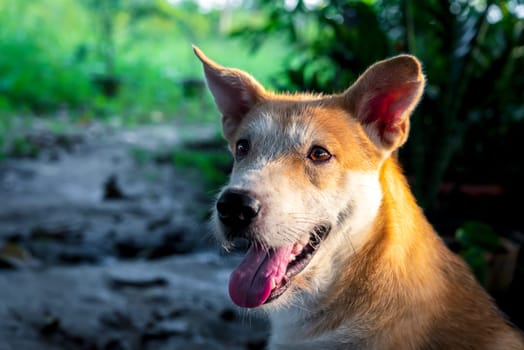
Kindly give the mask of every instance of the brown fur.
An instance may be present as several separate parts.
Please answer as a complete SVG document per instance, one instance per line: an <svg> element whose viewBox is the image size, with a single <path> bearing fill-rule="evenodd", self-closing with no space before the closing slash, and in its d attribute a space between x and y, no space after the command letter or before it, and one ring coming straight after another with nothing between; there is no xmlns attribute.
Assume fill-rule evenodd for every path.
<svg viewBox="0 0 524 350"><path fill-rule="evenodd" d="M278 95L267 92L248 73L219 66L195 48L196 53L203 63L208 83L223 117L224 133L233 150L238 138L248 134L261 115L271 115L281 130L288 130L299 125L307 129L313 142L330 150L336 161L318 167L304 160L308 145L290 145L284 154L273 154L268 166L270 174L293 181L288 183L299 191L312 185L320 191L341 188L347 171L378 171L382 197L379 210L361 245L354 246L351 241L339 247L333 256L322 256L320 261L335 260L332 266L344 266L335 273L336 280L316 300L313 281L323 266L317 264L294 277L292 291L315 301L303 323L295 326L299 333L297 347L310 344L331 344L329 348L344 349L524 349L522 335L506 321L489 296L476 282L470 270L461 259L449 251L435 232L416 203L394 155L395 150L406 141L409 129L409 117L422 93L424 81L419 62L411 56L401 56L374 65L351 87L342 94L329 96L302 94ZM343 222L346 214L341 207L338 219ZM296 349L287 343L282 348ZM234 171L242 172L241 163ZM263 147L273 146L269 140Z"/></svg>
<svg viewBox="0 0 524 350"><path fill-rule="evenodd" d="M390 157L381 168L381 180L385 196L380 216L374 224L373 237L365 246L351 257L348 267L331 294L325 296L325 302L315 321L313 332L319 334L336 329L345 323L358 322L362 339L369 339L361 346L376 349L523 349L524 345L518 332L507 323L490 298L479 286L462 260L449 251L435 233L416 204L394 159Z"/></svg>

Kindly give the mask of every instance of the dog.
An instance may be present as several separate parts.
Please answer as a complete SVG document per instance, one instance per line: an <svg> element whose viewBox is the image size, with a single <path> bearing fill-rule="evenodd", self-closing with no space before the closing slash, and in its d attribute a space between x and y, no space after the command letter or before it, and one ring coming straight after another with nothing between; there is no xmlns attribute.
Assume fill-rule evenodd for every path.
<svg viewBox="0 0 524 350"><path fill-rule="evenodd" d="M212 219L219 240L228 248L236 239L245 239L251 243L246 255L230 276L229 293L233 303L243 308L256 308L268 313L272 329L268 349L524 349L524 342L520 331L509 324L460 258L448 250L418 207L397 161L396 151L408 138L410 115L422 96L425 81L419 61L411 55L401 55L376 63L369 68L345 92L330 95L271 93L246 72L221 66L207 57L196 47L192 48L202 63L207 85L222 116L222 130L235 160L229 182L219 193Z"/></svg>

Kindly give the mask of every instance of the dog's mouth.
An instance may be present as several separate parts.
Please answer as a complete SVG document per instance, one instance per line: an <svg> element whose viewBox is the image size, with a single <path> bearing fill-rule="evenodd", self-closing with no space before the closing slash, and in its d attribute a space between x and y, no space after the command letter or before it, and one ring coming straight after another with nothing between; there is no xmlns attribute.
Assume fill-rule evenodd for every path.
<svg viewBox="0 0 524 350"><path fill-rule="evenodd" d="M330 225L318 225L311 231L308 242L299 242L286 246L268 249L255 242L252 243L245 257L231 275L229 286L229 293L234 303L241 307L252 308L262 305L278 298L287 290L293 277L305 269L330 231Z"/></svg>

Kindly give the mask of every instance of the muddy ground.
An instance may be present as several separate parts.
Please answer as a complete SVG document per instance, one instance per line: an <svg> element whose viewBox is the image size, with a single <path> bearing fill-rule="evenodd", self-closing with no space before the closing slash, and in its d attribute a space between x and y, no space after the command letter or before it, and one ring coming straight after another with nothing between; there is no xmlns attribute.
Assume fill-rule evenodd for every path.
<svg viewBox="0 0 524 350"><path fill-rule="evenodd" d="M204 190L199 175L163 162L139 161L134 151L161 152L175 148L188 138L207 140L217 133L214 127L178 127L174 125L157 125L128 130L116 130L98 125L90 125L59 137L37 128L32 134L43 150L37 157L9 159L0 163L0 350L81 349L262 349L266 341L268 325L264 318L238 312L227 295L228 274L238 262L239 256L222 254L210 234L204 219L212 196Z"/></svg>

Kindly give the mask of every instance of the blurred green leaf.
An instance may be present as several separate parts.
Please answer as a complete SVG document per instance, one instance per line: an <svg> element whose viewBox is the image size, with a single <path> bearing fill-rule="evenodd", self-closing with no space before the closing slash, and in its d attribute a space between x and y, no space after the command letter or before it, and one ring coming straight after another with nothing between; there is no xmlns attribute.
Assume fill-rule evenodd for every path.
<svg viewBox="0 0 524 350"><path fill-rule="evenodd" d="M456 230L456 239L465 247L474 247L485 251L496 252L502 250L503 246L499 237L493 229L492 227L484 223L476 221L467 221Z"/></svg>
<svg viewBox="0 0 524 350"><path fill-rule="evenodd" d="M488 268L485 255L485 250L474 246L470 246L464 251L463 251L461 255L466 262L470 267L479 283L486 286Z"/></svg>
<svg viewBox="0 0 524 350"><path fill-rule="evenodd" d="M229 174L232 163L232 157L225 149L221 150L204 150L184 148L173 152L171 160L175 168L184 169L193 169L200 175L204 182L206 188L206 192L211 193L217 192L226 182Z"/></svg>

